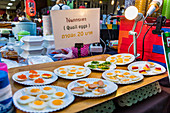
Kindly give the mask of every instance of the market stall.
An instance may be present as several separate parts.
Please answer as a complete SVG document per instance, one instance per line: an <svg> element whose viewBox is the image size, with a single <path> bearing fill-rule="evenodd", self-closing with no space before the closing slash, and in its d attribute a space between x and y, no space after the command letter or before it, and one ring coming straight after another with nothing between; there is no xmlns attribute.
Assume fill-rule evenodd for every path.
<svg viewBox="0 0 170 113"><path fill-rule="evenodd" d="M59 112L77 112L82 111L89 108L93 107L97 105L113 99L118 98L123 95L125 95L129 93L147 86L147 85L155 83L159 80L164 78L168 76L167 73L163 73L165 74L162 74L154 76L150 76L146 77L146 75L143 80L133 84L127 85L118 85L118 90L113 93L109 95L103 97L95 98L89 98L77 97L76 95L74 102L66 108L60 111L56 111ZM24 71L35 70L44 70L53 72L55 69L61 66L70 65L78 65L83 66L85 62L96 60L105 60L111 55L107 55L107 54L105 55L101 55L84 58L80 58L76 59L61 61L49 63L35 65L15 68L9 69L9 73L10 83L13 84L12 87L12 92L13 94L20 89L24 88L26 86L17 83L12 80L12 76L16 73ZM67 88L68 84L74 80L67 80L62 78L58 78L58 80L51 84L50 85L60 86L66 88ZM102 78L102 72L95 71L91 71L93 72L86 78ZM127 65L125 66L117 66L116 70L117 69L120 69L127 70ZM18 109L16 109L16 112L18 113L22 113L22 111ZM150 85L150 87L154 88L155 87L154 85ZM155 91L155 93L158 93L160 91ZM135 101L139 101L137 97ZM149 94L152 95L154 94ZM153 93L152 91L151 93Z"/></svg>

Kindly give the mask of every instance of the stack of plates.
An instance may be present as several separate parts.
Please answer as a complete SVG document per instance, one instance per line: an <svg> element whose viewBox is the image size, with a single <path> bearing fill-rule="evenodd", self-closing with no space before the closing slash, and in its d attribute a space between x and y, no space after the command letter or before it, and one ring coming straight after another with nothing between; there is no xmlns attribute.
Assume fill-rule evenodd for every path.
<svg viewBox="0 0 170 113"><path fill-rule="evenodd" d="M40 36L26 36L22 38L22 40L24 43L25 44L21 47L24 51L20 54L21 57L26 58L30 56L32 56L41 55L43 47L42 48L43 38Z"/></svg>

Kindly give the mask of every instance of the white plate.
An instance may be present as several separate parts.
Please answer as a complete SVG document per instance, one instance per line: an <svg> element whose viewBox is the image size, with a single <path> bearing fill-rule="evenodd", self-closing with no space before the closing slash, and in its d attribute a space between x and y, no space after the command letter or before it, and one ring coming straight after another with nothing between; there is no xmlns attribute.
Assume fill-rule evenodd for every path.
<svg viewBox="0 0 170 113"><path fill-rule="evenodd" d="M29 71L24 71L16 73L12 76L12 79L16 82L20 84L27 85L43 85L50 84L56 81L58 78L53 72L41 70L34 70L37 71L40 75L40 79L41 77L42 79L41 74L47 73L48 74L52 74L52 77L47 79L43 78L45 82L46 83L38 83L40 84L34 83L34 80L30 80L28 77L29 75ZM18 75L21 75L22 74L26 75L28 79L24 81L19 81L16 79Z"/></svg>
<svg viewBox="0 0 170 113"><path fill-rule="evenodd" d="M126 56L131 56L130 61L121 63L114 63L117 65L126 65L134 61L135 60L135 56L131 54L126 53L122 53L120 54L116 54L111 56L106 59L106 61L110 61L111 59L111 57L117 57L117 55L122 55L122 57L124 59L123 57Z"/></svg>
<svg viewBox="0 0 170 113"><path fill-rule="evenodd" d="M112 63L110 66L109 70L112 70L116 68L116 65ZM94 69L89 67L90 69L100 71L107 71L99 68L96 68ZM90 62L86 62L84 65L86 68L89 64L90 66L92 61L88 61ZM107 61L99 61L98 60L99 64L106 62Z"/></svg>
<svg viewBox="0 0 170 113"><path fill-rule="evenodd" d="M156 67L160 67L162 71L157 73L155 73L153 72L154 68L154 67L150 68L150 71L145 71L148 73L146 74L142 74L144 75L148 75L149 76L161 74L166 72L166 70L162 65L152 62L153 63L155 64L155 68ZM142 71L142 69L147 62L151 62L150 61L138 61L133 63L129 65L128 66L128 70L132 71L132 66L138 66L140 71L140 68Z"/></svg>
<svg viewBox="0 0 170 113"><path fill-rule="evenodd" d="M46 56L31 56L29 57L28 58L28 64L31 65L45 63L50 62L54 62L50 57Z"/></svg>
<svg viewBox="0 0 170 113"><path fill-rule="evenodd" d="M105 71L102 75L103 78L107 80L112 81L111 79L106 76L106 74L112 72L116 71L120 71L122 73L128 72L131 74L129 75L134 75L138 77L140 79L136 80L133 80L127 83L121 83L120 80L124 79L123 78L121 79L117 79L120 81L114 83L119 84L125 84L123 85L135 83L140 81L144 78L143 75L142 75L138 73L133 72L125 70L115 69L117 70L111 70ZM124 77L127 78L129 77Z"/></svg>
<svg viewBox="0 0 170 113"><path fill-rule="evenodd" d="M88 82L88 83L92 83L96 81L102 80L104 83L104 84L108 85L104 88L102 89L105 89L106 93L105 94L97 95L96 95L91 92L87 92L87 91L83 94L81 95L72 93L71 90L73 87L78 87L77 82L78 80L72 82L68 84L67 88L69 91L70 92L75 95L81 97L89 97L87 98L92 97L99 97L108 95L114 92L118 89L118 87L115 83L101 79L93 78L87 78L83 79L78 79L80 80L84 80Z"/></svg>
<svg viewBox="0 0 170 113"><path fill-rule="evenodd" d="M60 77L66 79L77 79L86 77L91 74L91 70L87 67L80 66L76 65L68 65L66 66L62 66L54 70L54 73ZM66 69L70 68L71 67L81 68L82 67L86 69L86 71L84 75L85 76L81 76L77 77L77 76L72 77L66 76L61 76L58 72L60 71L57 69L62 68L68 68ZM68 71L67 70L67 72L68 72Z"/></svg>
<svg viewBox="0 0 170 113"><path fill-rule="evenodd" d="M25 91L26 89L33 88L38 88L42 89L43 87L47 87L45 86L35 86L31 87L23 88L19 90L16 92L15 93L13 96L13 102L16 107L21 110L25 112L32 112L41 113L39 112L44 113L51 112L63 109L70 105L74 100L75 98L72 94L68 92L69 91L65 89L65 88L57 86L49 86L54 88L58 91L60 91L65 93L66 95L64 99L61 99L64 101L65 105L57 109L53 109L47 106L44 110L40 111L42 110L35 110L30 107L27 105L22 105L17 102L17 99L21 96L26 94Z"/></svg>

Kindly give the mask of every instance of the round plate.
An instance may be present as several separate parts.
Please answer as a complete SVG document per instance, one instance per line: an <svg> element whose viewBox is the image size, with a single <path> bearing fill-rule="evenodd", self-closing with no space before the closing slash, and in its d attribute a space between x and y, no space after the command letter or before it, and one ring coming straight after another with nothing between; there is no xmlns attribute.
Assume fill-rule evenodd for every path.
<svg viewBox="0 0 170 113"><path fill-rule="evenodd" d="M65 66L62 66L54 70L54 73L60 77L66 79L72 79L72 80L86 77L91 74L91 70L87 67L80 66L76 65L69 65ZM57 72L59 72L59 68L68 68L66 69L70 68L71 67L81 68L82 67L86 69L86 71L84 75L82 76L77 77L77 76L72 77L66 76L62 76Z"/></svg>
<svg viewBox="0 0 170 113"><path fill-rule="evenodd" d="M151 62L155 64L155 66L151 68L150 67L150 71L145 71L148 73L146 74L142 74L146 76L148 76L146 75L151 76L161 74L166 72L166 69L161 65L153 62ZM132 66L138 66L140 71L141 68L141 71L144 66L148 61L138 61L133 63L129 65L128 66L128 70L131 71L132 71ZM154 68L155 67L160 67L162 71L160 72L155 73L153 72Z"/></svg>
<svg viewBox="0 0 170 113"><path fill-rule="evenodd" d="M16 92L15 93L13 96L13 102L16 107L21 110L25 112L32 112L41 113L39 112L44 113L51 112L63 109L70 105L74 100L75 98L72 94L68 92L69 91L65 89L65 88L57 86L53 86L47 85L48 86L54 88L58 91L64 92L66 95L64 99L61 99L64 101L65 105L63 105L63 106L56 109L53 109L47 106L45 109L41 110L35 110L30 107L27 105L22 105L17 102L17 99L21 96L27 94L25 93L26 89L33 88L38 88L42 89L43 87L47 87L45 86L36 86L24 88L21 89Z"/></svg>
<svg viewBox="0 0 170 113"><path fill-rule="evenodd" d="M83 79L78 79L80 80L84 80L88 82L88 83L92 83L96 81L102 80L104 83L104 84L108 85L104 88L102 88L106 90L106 93L105 94L97 95L96 95L91 92L87 92L87 91L83 94L81 95L72 93L71 90L73 87L78 87L77 82L78 80L72 82L68 84L67 88L69 91L70 92L74 95L81 97L89 97L87 98L94 97L100 97L108 95L114 92L118 89L118 86L112 82L101 79L93 78L87 78Z"/></svg>
<svg viewBox="0 0 170 113"><path fill-rule="evenodd" d="M106 61L110 61L112 57L116 57L116 59L118 55L121 55L121 59L122 57L124 60L124 56L131 56L130 61L126 62L125 61L122 63L117 63L115 62L116 65L126 65L134 61L135 60L135 56L131 54L125 53L121 53L123 54L116 54L111 56L106 59Z"/></svg>
<svg viewBox="0 0 170 113"><path fill-rule="evenodd" d="M108 71L106 71L103 73L102 76L105 79L110 81L113 81L109 78L106 75L107 73L113 73L114 71L120 71L122 74L126 72L130 73L130 75L134 75L137 76L138 78L137 80L132 80L133 81L127 82L127 83L123 83L121 82L121 79L118 78L118 82L115 82L116 84L124 84L125 86L126 84L132 84L132 83L135 83L141 81L144 78L143 75L140 74L139 73L135 73L136 72L126 71L126 70L119 70L119 69L116 69L116 70L108 70ZM128 76L124 78L122 78L122 79L128 78ZM115 76L117 78L116 76L118 75ZM114 82L114 81L113 82Z"/></svg>
<svg viewBox="0 0 170 113"><path fill-rule="evenodd" d="M116 68L116 65L112 63L110 66L109 70L112 70ZM106 70L98 68L96 68L94 69L89 67L90 69L98 71L106 71ZM89 64L90 66L92 61L88 61L90 62L86 62L84 65L86 68ZM99 64L106 62L107 61L99 61L98 60Z"/></svg>
<svg viewBox="0 0 170 113"><path fill-rule="evenodd" d="M39 84L33 82L35 81L33 80L28 79L24 81L19 81L16 79L18 75L19 75L23 74L27 76L27 79L29 75L29 71L24 71L16 73L12 76L12 79L16 82L20 84L27 85L43 85L50 84L56 81L58 78L53 72L41 70L34 70L38 72L39 75L40 73L40 78L42 78L41 75L45 73L53 75L52 76L52 77L47 79L43 78L43 81L44 79L45 83L37 83Z"/></svg>

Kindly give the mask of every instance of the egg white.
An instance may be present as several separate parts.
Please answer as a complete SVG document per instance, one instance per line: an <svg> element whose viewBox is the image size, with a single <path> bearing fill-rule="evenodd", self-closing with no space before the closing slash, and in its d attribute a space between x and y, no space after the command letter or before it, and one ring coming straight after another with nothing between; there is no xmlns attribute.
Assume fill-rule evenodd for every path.
<svg viewBox="0 0 170 113"><path fill-rule="evenodd" d="M120 82L123 83L128 83L132 82L132 80L128 78L125 78L125 79L121 79ZM127 79L128 80L130 81L123 81Z"/></svg>
<svg viewBox="0 0 170 113"><path fill-rule="evenodd" d="M119 79L116 77L109 77L108 80L114 82L119 82ZM113 78L114 78L114 79L113 80Z"/></svg>
<svg viewBox="0 0 170 113"><path fill-rule="evenodd" d="M62 71L59 71L59 75L61 76L65 76L69 73L68 72L64 70L60 70ZM65 74L61 72L63 71L67 72Z"/></svg>
<svg viewBox="0 0 170 113"><path fill-rule="evenodd" d="M55 92L52 96L52 98L57 99L61 99L65 97L67 95L63 92L61 92L65 94L61 96L57 96L56 93L58 92Z"/></svg>
<svg viewBox="0 0 170 113"><path fill-rule="evenodd" d="M155 70L156 66L153 70L154 73L161 73L162 72L162 68L161 67L161 71L157 71L156 68Z"/></svg>
<svg viewBox="0 0 170 113"><path fill-rule="evenodd" d="M102 93L95 90L93 90L92 93L96 95L106 94L105 93L107 92Z"/></svg>
<svg viewBox="0 0 170 113"><path fill-rule="evenodd" d="M126 76L124 75L117 75L117 78L120 79L126 78ZM122 76L124 77L121 77Z"/></svg>
<svg viewBox="0 0 170 113"><path fill-rule="evenodd" d="M32 96L29 96L29 99L24 100L20 99L21 95L17 100L18 103L21 104L25 105L29 103L34 101L36 98ZM28 96L28 95L27 94L27 96Z"/></svg>
<svg viewBox="0 0 170 113"><path fill-rule="evenodd" d="M80 72L82 73L78 74L77 74L79 71L76 72L76 76L82 76L86 73L81 71Z"/></svg>
<svg viewBox="0 0 170 113"><path fill-rule="evenodd" d="M62 101L64 102L60 105L54 105L52 102L57 99L53 99L48 102L48 106L53 109L61 108L65 103L63 99ZM56 100L60 100L62 99L58 99Z"/></svg>
<svg viewBox="0 0 170 113"><path fill-rule="evenodd" d="M30 78L29 76L27 77L31 80L34 80L40 78L40 76L34 78Z"/></svg>
<svg viewBox="0 0 170 113"><path fill-rule="evenodd" d="M133 80L134 81L138 80L140 78L137 76L134 78L130 78L132 75L130 77L129 75L129 79ZM134 74L133 76L135 76Z"/></svg>
<svg viewBox="0 0 170 113"><path fill-rule="evenodd" d="M77 67L77 71L80 71L85 72L87 70L83 67L79 67L78 69Z"/></svg>
<svg viewBox="0 0 170 113"><path fill-rule="evenodd" d="M130 73L128 72L124 72L123 74L125 77L130 76Z"/></svg>
<svg viewBox="0 0 170 113"><path fill-rule="evenodd" d="M44 101L42 105L37 105L33 103L36 101L32 101L34 102L29 103L29 106L34 109L37 110L42 110L46 108L47 104L48 103L45 103Z"/></svg>
<svg viewBox="0 0 170 113"><path fill-rule="evenodd" d="M107 77L116 76L116 74L114 73L109 72L108 74L107 72L105 76Z"/></svg>
<svg viewBox="0 0 170 113"><path fill-rule="evenodd" d="M40 100L45 101L45 102L50 100L51 98L52 97L48 95L47 94L48 98L44 98L44 99L39 97L42 95L47 95L45 94L39 94L38 96L37 94L37 99Z"/></svg>
<svg viewBox="0 0 170 113"><path fill-rule="evenodd" d="M42 91L41 90L37 92L31 92L32 89L39 89L37 88L30 88L26 90L26 93L29 95L36 96L42 93Z"/></svg>
<svg viewBox="0 0 170 113"><path fill-rule="evenodd" d="M96 89L97 87L94 89L92 89L88 88L88 84L87 83L84 87L86 90L87 91L91 92L92 91Z"/></svg>
<svg viewBox="0 0 170 113"><path fill-rule="evenodd" d="M82 84L77 81L77 85L81 87L84 87L87 83L87 82L84 84Z"/></svg>
<svg viewBox="0 0 170 113"><path fill-rule="evenodd" d="M75 74L77 71L78 70L72 69L71 70L70 68L69 73ZM73 73L72 70L75 70Z"/></svg>

